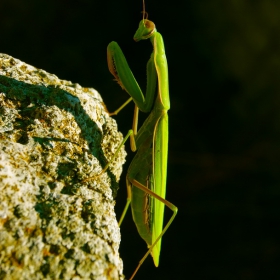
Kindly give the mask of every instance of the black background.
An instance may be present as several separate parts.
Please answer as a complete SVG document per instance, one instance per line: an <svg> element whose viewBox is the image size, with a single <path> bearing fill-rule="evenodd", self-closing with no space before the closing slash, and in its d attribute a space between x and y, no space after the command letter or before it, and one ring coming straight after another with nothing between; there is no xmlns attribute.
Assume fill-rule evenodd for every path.
<svg viewBox="0 0 280 280"><path fill-rule="evenodd" d="M155 268L150 256L134 279L186 279L193 280L228 279L280 279L278 258L280 249L279 236L280 232L279 219L280 178L279 174L280 138L280 2L269 0L242 1L234 0L177 0L171 1L147 0L146 7L150 19L155 22L158 30L163 35L169 66L171 108L169 112L170 122L169 167L168 172L167 199L180 208L178 215L163 239L160 266ZM34 66L55 74L60 78L76 82L85 87L93 87L100 92L109 110L113 111L127 99L127 94L114 82L107 68L106 55L107 44L113 40L120 44L135 75L141 86L145 86L145 65L151 52L150 42L135 43L132 39L141 18L142 0L127 1L117 0L96 1L82 0L78 1L52 0L0 0L0 52L6 53ZM121 257L124 261L124 274L129 277L146 250L146 245L139 237L129 213L122 227ZM116 117L120 130L125 134L131 126L133 108L131 104ZM124 174L120 186L116 209L119 216L126 201ZM134 154L130 154L127 159L127 167ZM166 209L167 219L171 212Z"/></svg>

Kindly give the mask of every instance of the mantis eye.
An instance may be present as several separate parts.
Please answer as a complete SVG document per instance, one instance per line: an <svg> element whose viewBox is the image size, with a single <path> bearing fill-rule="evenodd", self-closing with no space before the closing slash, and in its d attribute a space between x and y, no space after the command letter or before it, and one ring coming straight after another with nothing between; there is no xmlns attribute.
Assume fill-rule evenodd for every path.
<svg viewBox="0 0 280 280"><path fill-rule="evenodd" d="M145 19L144 21L144 25L146 30L145 29L145 34L143 34L143 36L148 37L153 33L154 33L156 29L155 26L154 22L153 22L149 20Z"/></svg>
<svg viewBox="0 0 280 280"><path fill-rule="evenodd" d="M153 29L155 25L153 22L147 19L144 19L144 23L145 27L149 29Z"/></svg>
<svg viewBox="0 0 280 280"><path fill-rule="evenodd" d="M153 33L156 32L156 28L154 23L152 21L145 19L144 19L140 21L139 26L134 36L134 40L137 42L138 41L147 39L153 36Z"/></svg>

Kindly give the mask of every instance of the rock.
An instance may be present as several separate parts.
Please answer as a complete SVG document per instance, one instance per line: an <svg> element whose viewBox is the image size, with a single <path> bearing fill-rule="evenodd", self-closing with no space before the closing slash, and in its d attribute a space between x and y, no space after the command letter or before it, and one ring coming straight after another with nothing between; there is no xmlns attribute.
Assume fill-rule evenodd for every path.
<svg viewBox="0 0 280 280"><path fill-rule="evenodd" d="M124 148L103 175L97 176L115 152L122 139L122 135L118 132L116 122L109 117L100 95L93 89L71 83L5 54L0 54L0 279L37 279L122 279L122 261L119 256L120 233L114 211L114 199L118 187L118 183L125 157Z"/></svg>

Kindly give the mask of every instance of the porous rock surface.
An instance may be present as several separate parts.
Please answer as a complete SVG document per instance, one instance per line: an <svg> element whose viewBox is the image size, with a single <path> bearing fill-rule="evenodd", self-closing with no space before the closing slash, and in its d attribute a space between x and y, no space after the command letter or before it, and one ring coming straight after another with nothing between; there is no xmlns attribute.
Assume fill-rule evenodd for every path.
<svg viewBox="0 0 280 280"><path fill-rule="evenodd" d="M93 89L71 83L5 54L0 54L0 279L76 279L122 279L122 262L118 253L120 234L114 211L114 199L125 156L124 149L120 152L109 168L104 174L97 176L116 150L122 139L122 135L118 132L115 121L110 118L99 94Z"/></svg>

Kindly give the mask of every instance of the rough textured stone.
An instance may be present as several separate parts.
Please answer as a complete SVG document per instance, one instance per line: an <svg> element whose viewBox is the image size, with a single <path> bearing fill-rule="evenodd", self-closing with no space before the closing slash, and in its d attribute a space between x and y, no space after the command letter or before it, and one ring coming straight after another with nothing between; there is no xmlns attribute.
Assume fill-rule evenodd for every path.
<svg viewBox="0 0 280 280"><path fill-rule="evenodd" d="M54 75L26 64L5 54L0 54L0 267L0 279L122 279L122 262L118 253L120 234L114 211L114 200L125 154L123 149L106 172L100 176L97 176L116 150L122 139L122 135L118 132L115 121L110 118L99 94L93 89L83 88L77 84L61 80Z"/></svg>

